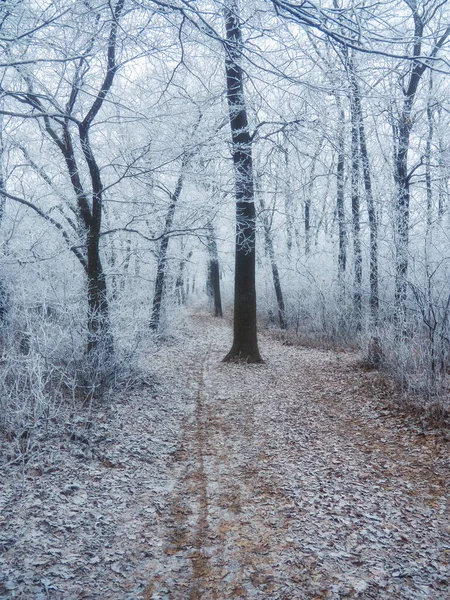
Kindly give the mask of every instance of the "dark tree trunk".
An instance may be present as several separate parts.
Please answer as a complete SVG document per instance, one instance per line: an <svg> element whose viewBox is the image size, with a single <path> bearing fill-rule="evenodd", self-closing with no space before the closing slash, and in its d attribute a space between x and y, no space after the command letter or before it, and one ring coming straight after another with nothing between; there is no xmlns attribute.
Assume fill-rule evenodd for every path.
<svg viewBox="0 0 450 600"><path fill-rule="evenodd" d="M305 256L309 257L310 253L311 243L311 235L310 231L311 229L310 216L312 197L313 185L313 181L315 166L315 159L313 162L311 169L310 180L309 184L307 188L307 195L304 206L304 223L305 245Z"/></svg>
<svg viewBox="0 0 450 600"><path fill-rule="evenodd" d="M353 63L349 63L349 71L355 114L359 130L359 136L360 154L368 216L370 237L369 244L369 252L370 256L369 263L370 297L369 295L370 318L370 322L369 326L370 334L368 353L369 362L375 367L380 366L382 359L382 353L381 342L377 334L379 306L379 287L378 264L378 223L375 204L373 195L372 182L366 137L361 95L359 84L356 74L353 67Z"/></svg>
<svg viewBox="0 0 450 600"><path fill-rule="evenodd" d="M110 278L110 296L113 301L116 301L118 297L119 287L119 281L117 273L117 256L114 247L109 248L108 265L108 271L111 271Z"/></svg>
<svg viewBox="0 0 450 600"><path fill-rule="evenodd" d="M98 257L96 264L93 264L94 259L89 263L87 272L88 284L88 353L98 352L101 354L105 353L107 357L111 357L113 353L113 341L111 331L107 293L106 279L102 267L100 259ZM97 253L95 246L88 243L88 253L91 248L92 255Z"/></svg>
<svg viewBox="0 0 450 600"><path fill-rule="evenodd" d="M106 280L100 257L100 237L102 218L103 185L101 180L100 171L92 151L89 138L89 130L90 122L83 122L79 127L81 145L90 173L92 185L92 207L87 236L87 265L86 270L88 282L88 329L89 333L88 340L88 353L100 351L110 357L113 353L113 343L109 315L109 308L107 295Z"/></svg>
<svg viewBox="0 0 450 600"><path fill-rule="evenodd" d="M395 179L397 188L395 207L396 260L395 269L395 318L399 328L403 328L406 316L407 280L408 264L409 228L410 184L407 163L411 128L410 109L401 116L397 129L396 152L394 168Z"/></svg>
<svg viewBox="0 0 450 600"><path fill-rule="evenodd" d="M293 203L292 192L290 178L289 151L286 143L286 147L282 149L284 154L285 180L284 200L286 217L286 242L288 254L291 254L293 237L294 226Z"/></svg>
<svg viewBox="0 0 450 600"><path fill-rule="evenodd" d="M443 215L445 210L445 199L447 199L449 195L448 182L448 165L445 159L445 151L446 143L445 143L442 135L440 135L439 140L439 178L438 201L438 216L440 219Z"/></svg>
<svg viewBox="0 0 450 600"><path fill-rule="evenodd" d="M434 135L434 127L432 101L432 92L433 84L432 73L430 70L429 92L429 96L427 104L427 112L428 134L426 143L425 158L425 170L427 209L427 234L429 234L433 216L433 202L432 179L431 161L432 157L432 146Z"/></svg>
<svg viewBox="0 0 450 600"><path fill-rule="evenodd" d="M209 272L208 274L210 290L214 305L214 315L217 317L223 317L220 284L220 277L219 258L216 238L213 225L210 221L208 224L208 241L209 263Z"/></svg>
<svg viewBox="0 0 450 600"><path fill-rule="evenodd" d="M0 113L0 227L2 225L6 200L6 196L1 192L1 190L5 189L4 166L4 151L3 126L3 117Z"/></svg>
<svg viewBox="0 0 450 600"><path fill-rule="evenodd" d="M271 228L264 201L260 195L259 199L261 207L265 238L265 243L270 262L274 287L278 309L278 316L279 324L281 329L287 329L287 324L285 307L278 267L276 260L273 240Z"/></svg>
<svg viewBox="0 0 450 600"><path fill-rule="evenodd" d="M312 158L309 182L307 188L307 194L304 206L304 222L305 244L305 255L307 258L310 254L311 246L311 210L315 179L316 165L322 147L323 137L319 142Z"/></svg>
<svg viewBox="0 0 450 600"><path fill-rule="evenodd" d="M1 192L1 190L5 188L5 184L3 166L3 160L4 148L2 130L2 116L0 115L0 227L1 227L3 220L6 198ZM8 295L4 284L2 280L0 280L0 323L4 323L8 312ZM4 243L2 243L3 251L5 248Z"/></svg>
<svg viewBox="0 0 450 600"><path fill-rule="evenodd" d="M241 59L242 37L240 22L237 12L237 3L231 0L224 10L227 39L226 47L226 71L227 91L232 141L232 154L235 171L236 207L235 289L234 308L234 334L232 348L223 360L228 361L239 360L251 363L262 363L257 340L256 303L256 285L255 281L256 259L255 243L256 233L252 155L252 140L250 135L244 95L243 74L240 64Z"/></svg>
<svg viewBox="0 0 450 600"><path fill-rule="evenodd" d="M360 179L360 166L359 113L355 101L354 87L351 86L350 102L351 116L351 196L353 243L354 279L353 299L355 324L357 331L361 330L362 310L362 256L360 226L360 191L359 187ZM348 57L348 65L350 78L350 82L354 84L355 79L352 58Z"/></svg>
<svg viewBox="0 0 450 600"><path fill-rule="evenodd" d="M408 83L404 88L404 97L402 109L397 124L394 128L395 139L394 174L397 191L395 205L395 239L396 251L394 312L397 336L402 336L405 330L408 268L409 237L410 181L410 175L408 171L408 154L413 121L412 110L419 84L428 65L425 60L412 62ZM422 56L422 39L425 27L425 23L415 3L410 3L413 14L415 31L412 58ZM434 46L430 56L435 57L449 36L450 32L450 26L444 32Z"/></svg>
<svg viewBox="0 0 450 600"><path fill-rule="evenodd" d="M408 171L408 156L410 136L412 126L411 111L415 93L408 95L405 101L403 111L395 130L397 135L395 146L396 150L394 168L394 176L396 184L395 219L395 231L396 259L395 270L395 317L398 331L403 329L406 317L407 280L408 264L409 232L410 181Z"/></svg>
<svg viewBox="0 0 450 600"><path fill-rule="evenodd" d="M100 175L100 170L93 154L89 139L89 128L92 119L79 125L79 135L84 156L89 169L92 187L92 203L91 207L82 185L76 160L68 124L65 125L63 140L54 138L64 157L74 191L77 199L79 223L79 229L84 232L86 240L86 249L85 254L79 258L87 277L88 323L88 331L87 352L91 355L101 347L101 353L111 357L113 353L113 342L109 316L106 280L100 257L100 236L102 220L102 210L103 186Z"/></svg>
<svg viewBox="0 0 450 600"><path fill-rule="evenodd" d="M174 218L176 206L182 193L184 181L185 171L197 149L185 150L182 161L180 172L174 192L170 196L170 202L167 210L165 222L157 259L157 268L152 308L152 312L149 325L150 329L157 331L159 327L161 315L162 303L165 285L167 266L167 255L169 240ZM193 133L196 131L201 121L202 115L200 112L198 120L194 127Z"/></svg>
<svg viewBox="0 0 450 600"><path fill-rule="evenodd" d="M439 176L438 177L439 184L438 191L438 205L437 210L439 219L441 219L445 210L446 200L449 195L448 183L449 175L448 160L446 160L447 151L446 132L442 126L442 106L440 103L437 108L437 116L439 125L438 130L439 134L438 143L439 154L438 169Z"/></svg>
<svg viewBox="0 0 450 600"><path fill-rule="evenodd" d="M355 78L354 96L355 100L355 107L357 111L359 126L359 138L364 185L367 205L369 223L370 239L369 243L370 249L370 259L369 263L370 271L369 275L370 283L370 296L369 300L371 320L371 328L375 329L378 325L379 295L378 254L378 224L375 204L373 194L369 160L366 139L359 86Z"/></svg>
<svg viewBox="0 0 450 600"><path fill-rule="evenodd" d="M184 276L185 268L187 263L190 259L192 255L192 249L180 262L179 266L178 275L175 284L175 293L177 298L180 305L186 305L186 296Z"/></svg>
<svg viewBox="0 0 450 600"><path fill-rule="evenodd" d="M338 259L338 277L341 287L343 284L347 259L347 231L345 214L344 195L345 169L345 115L339 98L337 97L338 118L337 147L338 151L337 170L337 209L338 231L339 244Z"/></svg>
<svg viewBox="0 0 450 600"><path fill-rule="evenodd" d="M156 332L159 326L161 314L161 307L165 285L167 262L167 253L170 235L169 234L172 228L176 205L180 197L183 185L185 161L183 161L182 171L178 179L174 193L170 197L170 203L167 211L163 233L158 254L157 267L152 309L152 313L150 321L150 328Z"/></svg>
<svg viewBox="0 0 450 600"><path fill-rule="evenodd" d="M89 172L92 188L92 204L90 210L80 179L69 131L69 122L66 118L64 125L64 141L54 140L63 153L78 203L80 218L86 232L86 244L87 262L85 268L88 281L88 353L102 359L113 357L114 347L109 314L106 280L100 257L100 242L103 208L103 185L101 179L100 170L93 152L89 137L90 129L110 90L117 72L116 51L118 24L123 8L125 0L118 0L113 10L113 18L108 41L106 74L100 89L84 119L78 126L80 143ZM75 81L67 107L69 112L73 109L79 89ZM82 60L79 67L83 66Z"/></svg>
<svg viewBox="0 0 450 600"><path fill-rule="evenodd" d="M131 249L132 245L131 243L131 239L127 239L126 242L125 254L122 271L123 271L122 277L120 281L120 289L123 293L126 287L126 282L128 275L130 267L131 255Z"/></svg>

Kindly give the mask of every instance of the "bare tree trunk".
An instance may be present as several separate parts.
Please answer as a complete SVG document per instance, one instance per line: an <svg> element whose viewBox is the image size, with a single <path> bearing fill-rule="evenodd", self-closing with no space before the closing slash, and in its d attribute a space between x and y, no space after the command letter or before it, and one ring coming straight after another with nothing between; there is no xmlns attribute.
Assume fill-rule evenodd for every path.
<svg viewBox="0 0 450 600"><path fill-rule="evenodd" d="M256 305L256 284L255 280L256 260L255 238L256 234L252 153L252 139L250 134L244 94L243 73L240 64L242 57L242 35L236 0L230 0L224 9L225 23L227 37L225 66L226 70L227 91L232 141L232 153L235 172L236 206L235 288L234 307L234 334L232 348L223 360L227 361L240 360L252 363L262 363L257 340Z"/></svg>
<svg viewBox="0 0 450 600"><path fill-rule="evenodd" d="M445 159L445 145L444 140L442 134L440 134L439 139L439 179L438 202L438 216L440 219L443 215L445 210L445 199L447 199L449 195L449 190L448 186L449 174L447 161Z"/></svg>
<svg viewBox="0 0 450 600"><path fill-rule="evenodd" d="M88 168L92 190L92 199L90 207L88 196L84 190L73 145L70 127L74 120L72 115L80 89L80 81L86 65L87 54L78 60L64 117L56 119L48 114L40 96L33 91L33 82L27 75L23 75L28 87L26 102L41 113L46 133L58 148L64 158L77 204L77 223L73 225L76 232L85 238L85 247L81 249L70 243L70 248L82 265L87 277L88 329L87 352L92 356L103 359L113 355L113 341L110 323L106 281L100 258L100 240L103 206L103 186L98 165L89 140L90 129L104 102L113 84L117 70L116 55L117 32L125 0L117 0L112 12L112 19L108 39L106 72L101 85L90 107L82 121L77 121L79 139L85 162ZM27 203L31 207L60 231L67 243L71 238L62 226L49 215ZM102 352L98 352L101 343ZM63 131L58 133L59 126Z"/></svg>
<svg viewBox="0 0 450 600"><path fill-rule="evenodd" d="M170 203L167 210L164 228L157 259L157 268L152 308L152 313L150 321L150 328L156 332L159 326L161 314L161 306L165 284L167 263L167 253L170 235L169 234L172 228L176 205L179 199L183 187L185 162L183 160L182 170L179 176L174 193L170 195Z"/></svg>
<svg viewBox="0 0 450 600"><path fill-rule="evenodd" d="M338 111L338 118L337 147L338 151L337 172L337 208L338 230L339 245L338 258L338 278L341 286L343 286L347 259L347 231L345 215L344 196L345 160L345 114L339 97L337 95L336 99Z"/></svg>
<svg viewBox="0 0 450 600"><path fill-rule="evenodd" d="M360 224L360 143L359 137L360 127L360 115L355 100L355 87L356 78L354 73L353 60L351 54L347 59L347 64L351 86L350 99L351 121L351 198L353 242L354 278L353 298L355 323L357 332L361 330L362 310L362 258Z"/></svg>
<svg viewBox="0 0 450 600"><path fill-rule="evenodd" d="M131 256L131 248L132 246L131 239L127 239L126 242L125 255L123 263L122 274L122 278L120 282L120 289L123 293L126 287L126 281L128 274L130 266Z"/></svg>
<svg viewBox="0 0 450 600"><path fill-rule="evenodd" d="M92 261L88 266L87 274L88 278L88 330L89 334L88 339L88 353L99 352L99 354L105 353L106 357L111 357L113 353L113 341L111 331L107 293L106 280L100 260L99 258L95 265ZM91 242L88 247L91 251L92 257L96 252L95 244Z"/></svg>
<svg viewBox="0 0 450 600"><path fill-rule="evenodd" d="M410 175L408 171L408 154L413 123L412 110L419 84L428 65L426 61L421 60L412 63L408 82L404 89L404 98L401 112L394 130L396 137L395 143L394 174L397 191L395 205L395 241L396 249L394 314L396 323L396 330L398 337L404 334L406 314L408 264L410 215ZM419 15L419 6L411 1L409 5L413 13L414 25L414 40L412 56L419 57L422 53L422 41L426 22L424 21L425 13ZM435 57L449 36L450 32L450 26L445 31L435 43L430 56Z"/></svg>
<svg viewBox="0 0 450 600"><path fill-rule="evenodd" d="M378 325L379 297L378 253L378 222L373 194L369 160L366 139L364 122L359 91L359 86L356 89L355 104L359 114L359 137L363 175L368 213L370 236L369 247L370 245L370 264L369 262L370 271L369 275L370 281L370 296L369 300L371 320L371 326L374 330Z"/></svg>
<svg viewBox="0 0 450 600"><path fill-rule="evenodd" d="M0 114L0 227L2 225L6 200L6 196L1 192L1 190L5 189L4 162L4 155L5 149L4 145L3 128L3 116L4 115Z"/></svg>
<svg viewBox="0 0 450 600"><path fill-rule="evenodd" d="M214 315L217 317L223 317L220 284L220 279L219 258L216 237L213 224L210 220L207 225L208 229L208 240L209 262L209 270L208 277L214 305Z"/></svg>
<svg viewBox="0 0 450 600"><path fill-rule="evenodd" d="M290 254L292 250L293 235L294 227L293 204L292 192L290 178L289 151L287 145L283 149L284 158L285 178L284 200L286 217L286 242L288 254Z"/></svg>
<svg viewBox="0 0 450 600"><path fill-rule="evenodd" d="M433 216L433 203L432 180L431 164L432 154L432 146L434 134L433 108L432 105L432 92L433 86L432 71L430 71L429 88L429 95L427 103L427 116L428 132L425 153L425 170L426 194L427 203L426 201L427 214L426 218L427 226L427 234L429 234Z"/></svg>
<svg viewBox="0 0 450 600"><path fill-rule="evenodd" d="M0 114L0 228L2 224L4 215L6 200L6 196L1 191L5 188L4 167L4 150L3 127L3 116ZM5 322L8 310L8 296L6 288L2 279L0 279L0 322L3 323ZM7 248L2 240L1 246L3 251Z"/></svg>
<svg viewBox="0 0 450 600"><path fill-rule="evenodd" d="M190 250L188 254L180 261L178 275L175 284L175 293L178 299L178 303L181 305L186 305L186 293L184 277L185 268L187 263L190 259L192 255L192 250Z"/></svg>
<svg viewBox="0 0 450 600"><path fill-rule="evenodd" d="M316 166L319 155L322 147L323 137L319 142L312 158L309 181L307 188L307 194L304 206L304 222L305 244L305 255L307 258L310 254L311 244L311 209L315 178Z"/></svg>
<svg viewBox="0 0 450 600"><path fill-rule="evenodd" d="M395 235L396 253L395 276L395 317L398 329L403 327L406 315L407 282L409 235L409 215L410 193L407 162L411 127L409 118L402 117L397 128L396 152L394 168L394 174L397 190L395 205Z"/></svg>
<svg viewBox="0 0 450 600"><path fill-rule="evenodd" d="M311 241L310 236L311 236L310 229L311 229L310 216L313 189L314 185L314 181L316 162L316 156L314 156L312 161L310 175L310 180L306 190L306 194L307 194L304 205L304 224L305 246L305 257L308 258L310 254Z"/></svg>
<svg viewBox="0 0 450 600"><path fill-rule="evenodd" d="M152 312L149 325L150 329L157 331L159 327L161 314L162 303L165 285L167 265L167 253L170 235L169 235L172 228L176 206L181 195L184 183L185 171L197 149L197 148L185 150L182 161L180 172L174 192L170 194L170 202L167 210L165 222L157 259L157 269L153 299L152 306ZM193 133L197 130L202 118L202 113L200 113L193 129Z"/></svg>
<svg viewBox="0 0 450 600"><path fill-rule="evenodd" d="M368 215L370 236L369 245L369 251L370 255L369 266L370 294L369 298L370 316L370 323L369 327L371 338L370 336L368 356L370 363L377 368L380 365L382 358L381 342L377 334L379 306L379 286L378 263L378 222L373 194L372 182L366 137L361 95L359 84L352 62L349 70L354 106L355 114L359 130L359 137L360 153Z"/></svg>
<svg viewBox="0 0 450 600"><path fill-rule="evenodd" d="M270 262L274 287L276 298L277 300L279 324L281 329L287 329L287 324L285 307L278 267L276 260L271 228L264 201L261 195L259 195L260 204L265 236L265 243Z"/></svg>
<svg viewBox="0 0 450 600"><path fill-rule="evenodd" d="M93 118L86 119L79 126L80 139L83 152L90 171L92 187L92 205L90 223L86 238L87 252L88 302L89 307L88 320L89 337L88 342L88 354L98 350L101 344L101 350L108 356L113 355L113 343L110 323L108 302L105 276L100 257L100 237L102 218L103 185L101 180L100 171L92 151L89 138L89 129Z"/></svg>

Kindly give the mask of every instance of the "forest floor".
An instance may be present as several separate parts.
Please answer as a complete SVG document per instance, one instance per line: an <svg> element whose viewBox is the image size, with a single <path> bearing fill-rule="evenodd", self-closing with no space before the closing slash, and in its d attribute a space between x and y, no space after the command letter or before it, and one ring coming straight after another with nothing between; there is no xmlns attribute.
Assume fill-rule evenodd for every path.
<svg viewBox="0 0 450 600"><path fill-rule="evenodd" d="M357 598L378 599L448 599L450 595L449 443L441 433L424 430L392 408L392 390L383 386L380 374L362 370L358 355L286 345L269 332L260 335L260 347L266 363L258 366L220 363L231 342L230 325L202 314L187 316L176 336L158 345L144 359L144 366L160 382L130 391L89 417L79 416L79 430L42 432L28 461L6 461L0 474L0 598L26 599L181 600L242 598L283 600ZM5 457L13 441L2 440L0 451Z"/></svg>

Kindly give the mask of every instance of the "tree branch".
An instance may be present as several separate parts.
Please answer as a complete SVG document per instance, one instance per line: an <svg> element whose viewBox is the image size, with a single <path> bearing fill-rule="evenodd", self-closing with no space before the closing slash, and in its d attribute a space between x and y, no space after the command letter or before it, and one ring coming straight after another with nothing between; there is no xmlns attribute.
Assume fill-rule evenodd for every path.
<svg viewBox="0 0 450 600"><path fill-rule="evenodd" d="M78 247L74 246L67 232L61 224L34 204L26 199L13 195L8 192L3 188L0 188L0 194L31 209L42 218L54 226L61 234L67 244L70 251L74 253L74 254L80 262L82 266L86 269L87 265L86 259Z"/></svg>

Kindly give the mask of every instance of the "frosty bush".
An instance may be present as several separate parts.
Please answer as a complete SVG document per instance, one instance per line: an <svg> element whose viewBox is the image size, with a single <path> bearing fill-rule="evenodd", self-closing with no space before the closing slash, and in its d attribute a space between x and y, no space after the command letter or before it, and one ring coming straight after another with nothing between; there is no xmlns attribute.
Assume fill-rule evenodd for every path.
<svg viewBox="0 0 450 600"><path fill-rule="evenodd" d="M87 334L77 317L80 311L79 303L71 305L46 307L39 306L15 307L3 328L1 340L0 384L0 428L12 432L29 431L38 426L42 427L51 420L58 420L61 411L75 415L94 402L101 401L111 389L131 382L137 373L137 330L134 326L121 327L131 315L123 314L117 321L117 335L114 354L107 349L100 339L95 353L88 354L85 349Z"/></svg>

